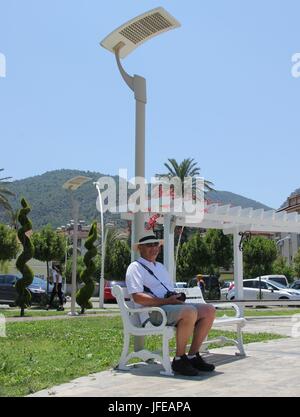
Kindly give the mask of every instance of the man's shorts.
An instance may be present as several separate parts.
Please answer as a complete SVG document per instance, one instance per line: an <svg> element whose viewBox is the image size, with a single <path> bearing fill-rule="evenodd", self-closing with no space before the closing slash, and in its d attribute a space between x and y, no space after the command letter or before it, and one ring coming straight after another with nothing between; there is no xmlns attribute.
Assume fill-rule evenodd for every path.
<svg viewBox="0 0 300 417"><path fill-rule="evenodd" d="M183 304L165 305L158 307L164 310L167 316L167 325L170 326L175 326L179 320L179 316L182 310L183 309L188 307L189 308L193 307L193 308L197 309L197 304L194 304L191 303L187 304ZM161 325L162 321L162 316L159 312L155 311L149 314L150 318L150 322L155 326L157 326Z"/></svg>

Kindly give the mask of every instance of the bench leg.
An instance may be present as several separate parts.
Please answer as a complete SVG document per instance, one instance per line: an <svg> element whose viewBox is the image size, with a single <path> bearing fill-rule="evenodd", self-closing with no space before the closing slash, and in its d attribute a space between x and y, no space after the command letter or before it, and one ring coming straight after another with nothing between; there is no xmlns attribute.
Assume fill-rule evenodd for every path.
<svg viewBox="0 0 300 417"><path fill-rule="evenodd" d="M164 368L164 371L161 371L160 374L168 376L173 376L174 374L171 367L170 357L169 346L169 342L170 338L166 335L163 336L162 356L162 364Z"/></svg>
<svg viewBox="0 0 300 417"><path fill-rule="evenodd" d="M237 355L242 356L246 356L245 349L244 351L243 338L241 326L238 326L237 331L237 347L239 351L239 353L237 353Z"/></svg>
<svg viewBox="0 0 300 417"><path fill-rule="evenodd" d="M118 369L123 370L127 370L126 363L127 365L127 359L129 352L130 340L130 336L128 333L124 333L124 337L123 348L120 360L118 367Z"/></svg>

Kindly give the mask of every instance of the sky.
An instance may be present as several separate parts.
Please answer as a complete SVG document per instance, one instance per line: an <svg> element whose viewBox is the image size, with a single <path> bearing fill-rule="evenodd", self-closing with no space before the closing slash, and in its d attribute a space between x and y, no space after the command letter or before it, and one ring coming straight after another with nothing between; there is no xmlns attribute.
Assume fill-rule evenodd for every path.
<svg viewBox="0 0 300 417"><path fill-rule="evenodd" d="M148 10L162 6L181 23L181 27L167 32L148 41L122 61L127 73L141 75L147 79L146 152L146 176L148 180L157 173L165 172L164 164L168 158L174 158L179 162L186 158L193 158L201 168L201 175L214 183L216 189L230 191L253 199L277 209L293 190L300 187L299 172L299 127L300 79L291 58L300 52L299 20L300 4L299 0L160 0L88 0L0 0L0 64L3 68L0 72L0 168L5 168L5 175L12 176L14 180L42 174L47 171L64 168L95 171L116 176L120 169L128 169L128 178L134 177L135 107L133 95L121 78L112 54L99 46L99 42L113 30L130 19ZM4 60L6 64L4 78L3 67Z"/></svg>

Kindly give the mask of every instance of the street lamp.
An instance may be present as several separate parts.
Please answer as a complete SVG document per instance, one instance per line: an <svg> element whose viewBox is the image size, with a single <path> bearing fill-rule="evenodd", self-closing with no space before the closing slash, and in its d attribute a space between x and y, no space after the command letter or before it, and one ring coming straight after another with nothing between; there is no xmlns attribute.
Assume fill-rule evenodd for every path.
<svg viewBox="0 0 300 417"><path fill-rule="evenodd" d="M100 44L105 48L114 53L120 73L129 88L133 91L136 102L136 123L135 146L135 177L145 178L145 108L147 100L146 95L146 79L137 75L132 76L128 75L120 63L120 58L124 58L135 49L146 41L171 29L178 28L181 24L164 9L160 7L149 11L127 22L108 35ZM134 214L132 233L133 235L133 242L137 242L144 230L144 214L140 211Z"/></svg>
<svg viewBox="0 0 300 417"><path fill-rule="evenodd" d="M103 204L102 197L99 185L96 181L94 184L96 187L98 194L99 206L100 210L101 226L101 237L102 241L101 248L101 273L99 281L99 308L104 308L104 278L105 258L105 251L106 241L108 230L108 229L113 227L112 223L108 223L104 228L104 221Z"/></svg>
<svg viewBox="0 0 300 417"><path fill-rule="evenodd" d="M77 190L80 186L87 182L91 180L91 178L83 176L78 176L69 180L63 184L63 188L69 191L71 196L73 216L74 218L73 246L72 263L72 279L71 302L71 312L68 314L74 316L79 314L76 311L75 305L76 291L76 280L77 258L77 250L78 228L79 203L74 197L73 192Z"/></svg>

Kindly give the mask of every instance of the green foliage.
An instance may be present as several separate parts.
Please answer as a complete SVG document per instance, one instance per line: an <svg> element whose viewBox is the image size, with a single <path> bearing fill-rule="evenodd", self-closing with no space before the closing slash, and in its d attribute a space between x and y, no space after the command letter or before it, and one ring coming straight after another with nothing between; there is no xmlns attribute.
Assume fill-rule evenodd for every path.
<svg viewBox="0 0 300 417"><path fill-rule="evenodd" d="M6 261L14 259L17 255L19 247L19 245L17 239L17 234L15 230L8 227L6 225L0 224L0 262L2 261Z"/></svg>
<svg viewBox="0 0 300 417"><path fill-rule="evenodd" d="M209 267L210 263L210 256L206 245L203 238L199 233L195 233L188 242L185 242L181 247L179 251L178 262L176 272L177 278L184 279L188 278L202 272L202 273Z"/></svg>
<svg viewBox="0 0 300 417"><path fill-rule="evenodd" d="M60 261L64 259L65 253L65 249L66 245L65 238L57 233L51 226L52 225L47 225L38 232L35 232L32 236L32 240L35 247L35 251L34 258L39 260L43 262Z"/></svg>
<svg viewBox="0 0 300 417"><path fill-rule="evenodd" d="M293 262L294 272L296 277L300 277L300 250L299 248L295 256L294 257Z"/></svg>
<svg viewBox="0 0 300 417"><path fill-rule="evenodd" d="M293 281L294 271L293 266L288 265L286 258L282 256L278 256L276 260L273 262L272 269L272 273L275 274L285 275L287 278L289 282L292 282Z"/></svg>
<svg viewBox="0 0 300 417"><path fill-rule="evenodd" d="M94 244L97 239L97 222L94 222L91 227L88 237L85 243L85 248L88 250L84 256L84 260L85 268L81 274L81 280L85 285L77 292L76 297L77 304L81 306L81 314L84 314L85 309L89 309L93 308L92 304L90 301L90 299L93 294L95 286L93 278L93 274L95 274L96 270L96 266L94 260L97 254L97 249Z"/></svg>
<svg viewBox="0 0 300 417"><path fill-rule="evenodd" d="M131 262L131 251L129 246L127 242L120 240L116 240L113 246L113 249L111 255L111 267L110 274L109 278L112 279L121 280L125 279L126 271L128 267Z"/></svg>
<svg viewBox="0 0 300 417"><path fill-rule="evenodd" d="M221 266L228 270L232 264L233 260L233 246L232 237L224 234L222 230L216 229L210 229L205 233L204 241L207 246L208 251L210 256L210 264L213 270L210 272L212 273L219 269Z"/></svg>
<svg viewBox="0 0 300 417"><path fill-rule="evenodd" d="M32 225L31 221L27 217L31 210L27 203L28 202L24 199L21 200L22 209L19 210L18 220L21 226L18 231L18 237L23 247L23 251L18 258L16 262L16 268L20 271L22 275L21 279L17 281L16 285L17 295L16 303L21 309L21 317L24 316L24 309L30 306L31 295L27 287L32 283L34 275L32 271L26 263L34 256L34 247L30 237L29 238L32 229Z"/></svg>
<svg viewBox="0 0 300 417"><path fill-rule="evenodd" d="M276 260L277 254L277 250L275 242L260 236L256 236L251 238L247 243L246 241L243 248L244 270L244 276L248 278L253 278L262 275L267 275L271 273L273 269L272 264Z"/></svg>

